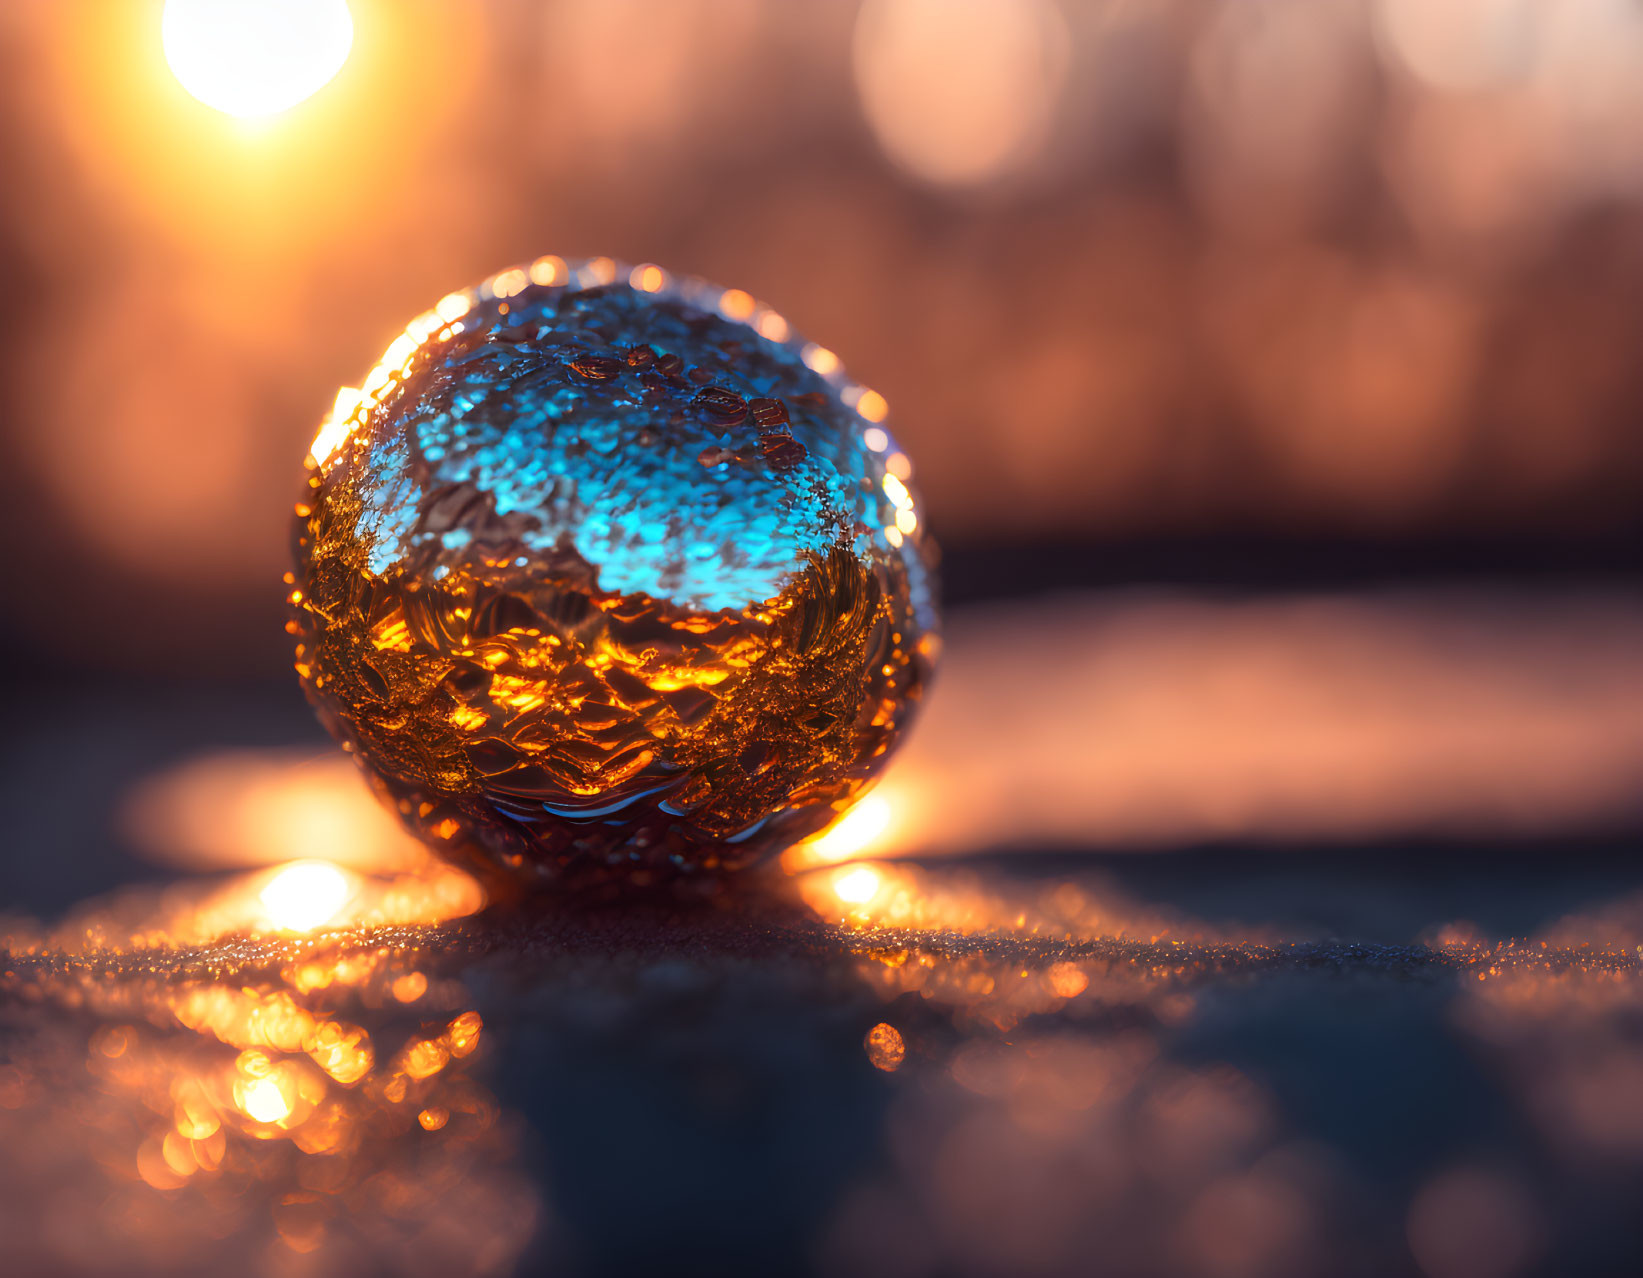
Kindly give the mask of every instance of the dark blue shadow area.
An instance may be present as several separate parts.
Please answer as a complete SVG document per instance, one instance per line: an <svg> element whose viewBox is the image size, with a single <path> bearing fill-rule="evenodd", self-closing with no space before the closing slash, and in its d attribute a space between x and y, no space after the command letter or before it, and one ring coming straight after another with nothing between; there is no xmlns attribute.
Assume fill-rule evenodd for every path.
<svg viewBox="0 0 1643 1278"><path fill-rule="evenodd" d="M119 810L133 784L186 760L221 748L328 748L330 743L304 702L293 677L287 681L247 684L144 682L44 677L0 689L11 722L0 738L0 812L4 813L6 841L0 856L0 910L51 918L78 901L120 886L175 877L175 873L137 860L119 835Z"/></svg>
<svg viewBox="0 0 1643 1278"><path fill-rule="evenodd" d="M867 1064L860 1042L875 1018L859 999L796 998L789 978L767 979L751 967L725 980L705 979L703 968L664 960L636 973L630 997L586 994L553 982L523 995L495 1017L498 1067L489 1080L503 1105L521 1115L535 1130L539 1179L547 1186L556 1218L526 1269L552 1271L560 1249L568 1246L577 1271L600 1276L640 1273L754 1275L799 1272L841 1194L881 1158L890 1080Z"/></svg>

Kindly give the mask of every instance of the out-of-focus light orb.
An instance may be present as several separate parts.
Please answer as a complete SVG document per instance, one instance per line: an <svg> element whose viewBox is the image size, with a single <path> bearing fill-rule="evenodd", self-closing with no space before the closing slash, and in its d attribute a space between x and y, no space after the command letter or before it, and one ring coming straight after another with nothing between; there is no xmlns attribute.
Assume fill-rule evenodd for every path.
<svg viewBox="0 0 1643 1278"><path fill-rule="evenodd" d="M257 119L277 114L302 102L330 82L345 63L353 43L353 20L345 0L167 0L161 19L162 40L167 62L183 87L200 102L232 116Z"/></svg>
<svg viewBox="0 0 1643 1278"><path fill-rule="evenodd" d="M318 712L409 827L442 853L526 881L661 881L744 866L822 830L860 796L890 758L923 695L938 648L932 552L912 491L889 467L902 453L855 409L867 391L848 379L836 355L785 332L751 296L650 267L544 258L447 297L408 326L358 388L346 388L315 440L291 592L298 672Z"/></svg>
<svg viewBox="0 0 1643 1278"><path fill-rule="evenodd" d="M1376 87L1374 60L1366 50L1357 6L1302 0L1250 0L1206 7L1192 39L1182 120L1183 174L1205 212L1223 225L1289 236L1328 210L1349 182L1355 142Z"/></svg>
<svg viewBox="0 0 1643 1278"><path fill-rule="evenodd" d="M241 1109L256 1122L267 1124L278 1124L292 1114L292 1106L278 1080L272 1077L261 1077L244 1082L238 1090L238 1099Z"/></svg>
<svg viewBox="0 0 1643 1278"><path fill-rule="evenodd" d="M1375 10L1375 28L1381 47L1391 62L1433 88L1451 91L1480 90L1525 73L1535 50L1538 25L1535 0L1381 0Z"/></svg>
<svg viewBox="0 0 1643 1278"><path fill-rule="evenodd" d="M1065 22L1051 0L865 0L854 30L853 63L858 92L869 124L889 157L920 179L939 185L970 186L1000 178L1032 161L1047 137L1068 71L1069 43Z"/></svg>
<svg viewBox="0 0 1643 1278"><path fill-rule="evenodd" d="M871 847L886 830L891 818L891 806L881 795L873 794L864 799L822 835L806 844L804 849L815 862L835 862L848 859Z"/></svg>
<svg viewBox="0 0 1643 1278"><path fill-rule="evenodd" d="M306 860L294 862L278 871L259 892L259 899L268 925L277 931L307 932L322 926L336 918L352 896L352 886L347 875L335 865L323 861Z"/></svg>
<svg viewBox="0 0 1643 1278"><path fill-rule="evenodd" d="M859 866L839 874L832 882L833 892L841 902L853 905L866 905L876 897L883 883L883 878L879 871L869 866Z"/></svg>
<svg viewBox="0 0 1643 1278"><path fill-rule="evenodd" d="M343 757L252 751L215 751L140 782L127 796L121 821L126 834L144 854L162 863L196 869L278 865L299 857L329 862L361 873L384 874L416 869L425 862L425 848L407 835L360 786L356 769Z"/></svg>
<svg viewBox="0 0 1643 1278"><path fill-rule="evenodd" d="M872 1027L864 1038L864 1048L869 1059L875 1068L885 1072L894 1072L904 1063L906 1055L905 1041L898 1029L886 1022L881 1022Z"/></svg>

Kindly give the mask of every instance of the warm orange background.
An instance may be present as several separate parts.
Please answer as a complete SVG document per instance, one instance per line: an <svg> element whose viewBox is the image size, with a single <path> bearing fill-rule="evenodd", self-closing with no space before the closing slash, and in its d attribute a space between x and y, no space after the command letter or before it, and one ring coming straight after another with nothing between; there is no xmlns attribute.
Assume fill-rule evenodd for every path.
<svg viewBox="0 0 1643 1278"><path fill-rule="evenodd" d="M354 52L332 84L280 118L247 125L189 98L164 65L157 3L25 0L0 12L0 282L7 298L0 375L1 532L13 548L4 627L21 651L131 666L257 671L283 659L278 582L302 453L338 385L356 380L408 318L452 288L539 252L614 255L708 276L770 300L885 395L947 545L1073 543L1095 555L1138 538L1242 535L1391 542L1418 561L1425 540L1542 541L1613 564L1643 525L1643 217L1643 13L1606 1L1272 0L1210 7L1185 0L700 0L583 2L354 0Z"/></svg>

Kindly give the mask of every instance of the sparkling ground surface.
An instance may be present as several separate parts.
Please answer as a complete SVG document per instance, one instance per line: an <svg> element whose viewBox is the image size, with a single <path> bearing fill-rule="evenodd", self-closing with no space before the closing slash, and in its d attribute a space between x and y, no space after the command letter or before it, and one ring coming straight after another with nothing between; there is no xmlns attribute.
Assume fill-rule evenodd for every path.
<svg viewBox="0 0 1643 1278"><path fill-rule="evenodd" d="M18 918L0 927L0 1230L15 1272L158 1274L811 1273L822 1275L1428 1275L1432 1278L1633 1273L1643 1252L1643 866L1616 798L1634 768L1632 612L1600 606L1563 625L1401 602L1192 613L1203 656L1159 652L1156 603L1108 614L1101 675L1086 680L1137 743L1124 765L1089 754L1086 787L1004 853L959 836L975 827L996 845L1004 817L968 791L939 856L890 823L869 864L803 856L714 901L562 899L476 910L473 887L335 800L330 772L269 748L313 744L300 705L251 689L185 702L166 689L35 688L12 699L23 714L56 705L6 773L13 849L0 873ZM1188 851L1097 853L1134 815L1113 799L1126 783L1180 788L1193 769L1148 742L1148 726L1171 732L1216 803L1162 807ZM899 811L931 812L929 778L963 762L952 731L985 663L959 625L946 702L955 718L883 790ZM1294 693L1261 720L1225 673L1271 668ZM1371 764L1383 803L1331 811L1316 798ZM1398 733L1446 783L1423 791L1392 765ZM1331 762L1317 723L1378 725ZM1184 685L1219 728L1193 737L1176 711ZM1516 777L1515 828L1475 824L1504 810ZM1496 728L1469 738L1451 726L1463 712ZM1201 833L1241 811L1245 837ZM986 748L1029 739L1000 724Z"/></svg>
<svg viewBox="0 0 1643 1278"><path fill-rule="evenodd" d="M856 907L848 871L825 869L744 899L704 906L528 907L436 924L354 928L120 953L77 952L68 940L6 958L0 1103L7 1238L24 1240L25 1271L162 1272L241 1265L256 1273L682 1272L1260 1274L1609 1272L1637 1249L1634 1197L1642 1155L1642 893L1614 892L1504 943L1482 925L1428 928L1425 943L1356 942L1293 922L1351 897L1367 919L1404 888L1403 910L1438 909L1455 889L1360 865L1288 875L1287 927L1193 916L1108 869L877 866L873 900ZM1519 913L1552 888L1549 874L1519 865L1470 897L1477 915ZM239 888L233 879L141 904L148 919ZM1222 866L1223 900L1238 901L1232 877L1275 872L1259 858ZM1597 856L1582 871L1617 885L1635 873ZM120 919L119 900L85 917Z"/></svg>

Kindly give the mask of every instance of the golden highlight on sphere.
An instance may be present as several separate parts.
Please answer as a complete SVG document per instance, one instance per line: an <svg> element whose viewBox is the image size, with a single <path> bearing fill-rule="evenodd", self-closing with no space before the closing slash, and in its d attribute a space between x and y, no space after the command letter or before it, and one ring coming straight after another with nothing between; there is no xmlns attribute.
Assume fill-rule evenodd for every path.
<svg viewBox="0 0 1643 1278"><path fill-rule="evenodd" d="M661 881L742 867L826 827L870 785L902 735L929 682L938 647L933 557L906 458L887 432L884 397L849 380L833 353L793 335L782 318L750 297L649 266L543 258L444 299L412 322L357 388L344 388L312 447L309 492L299 505L290 596L299 677L321 717L414 832L452 857L526 881Z"/></svg>

